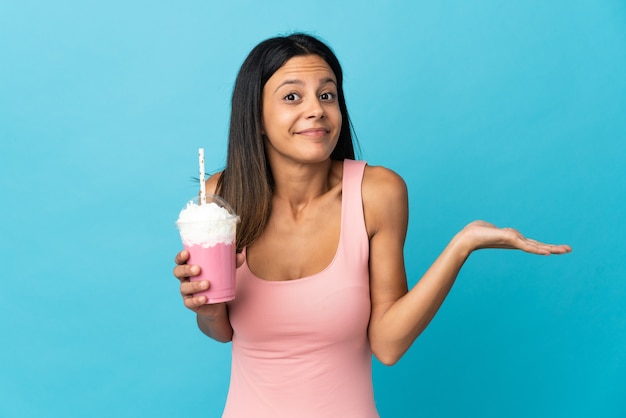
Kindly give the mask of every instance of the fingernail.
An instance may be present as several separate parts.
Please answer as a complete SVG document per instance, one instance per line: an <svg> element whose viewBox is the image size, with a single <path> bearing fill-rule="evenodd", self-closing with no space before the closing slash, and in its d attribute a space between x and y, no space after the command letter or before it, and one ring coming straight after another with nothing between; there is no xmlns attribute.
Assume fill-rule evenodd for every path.
<svg viewBox="0 0 626 418"><path fill-rule="evenodd" d="M193 266L191 266L190 270L192 274L197 275L199 272L199 267L195 265Z"/></svg>

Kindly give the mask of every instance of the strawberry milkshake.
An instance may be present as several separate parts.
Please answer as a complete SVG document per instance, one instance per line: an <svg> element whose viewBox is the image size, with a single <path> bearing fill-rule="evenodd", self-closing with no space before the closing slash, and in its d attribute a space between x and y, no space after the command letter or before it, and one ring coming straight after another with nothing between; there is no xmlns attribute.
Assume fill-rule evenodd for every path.
<svg viewBox="0 0 626 418"><path fill-rule="evenodd" d="M201 266L201 275L189 278L193 281L199 281L206 280L210 282L210 288L194 296L205 295L208 304L228 301L234 299L235 295L236 243L236 227L239 219L227 202L217 195L207 195L202 199L196 198L189 202L180 213L176 223L185 249L189 252L190 256L188 263Z"/></svg>

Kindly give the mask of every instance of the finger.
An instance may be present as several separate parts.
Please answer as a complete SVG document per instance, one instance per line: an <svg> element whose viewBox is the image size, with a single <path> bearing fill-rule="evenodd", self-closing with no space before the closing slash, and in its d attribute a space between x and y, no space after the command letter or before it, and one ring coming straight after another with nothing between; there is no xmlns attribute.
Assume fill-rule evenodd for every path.
<svg viewBox="0 0 626 418"><path fill-rule="evenodd" d="M195 311L206 304L207 300L206 296L190 296L185 298L184 299L184 305L188 308L194 311Z"/></svg>
<svg viewBox="0 0 626 418"><path fill-rule="evenodd" d="M520 249L530 252L547 255L560 251L560 249L556 245L544 243L537 240L525 237L518 231L509 227L509 231L517 236L517 238L525 245Z"/></svg>
<svg viewBox="0 0 626 418"><path fill-rule="evenodd" d="M566 244L560 244L559 247L561 247L563 249L564 253L567 253L572 252L572 247Z"/></svg>
<svg viewBox="0 0 626 418"><path fill-rule="evenodd" d="M175 267L173 271L174 276L181 280L185 280L190 277L194 277L199 275L201 271L200 267L196 265L190 265L184 264Z"/></svg>
<svg viewBox="0 0 626 418"><path fill-rule="evenodd" d="M538 254L549 255L553 254L557 255L564 254L571 252L571 247L564 245L560 245L548 244L540 242L536 242L536 243L532 245L536 245L537 250L533 252Z"/></svg>
<svg viewBox="0 0 626 418"><path fill-rule="evenodd" d="M549 248L552 254L564 254L568 253L572 251L571 247L568 245L558 244L560 245L550 245Z"/></svg>
<svg viewBox="0 0 626 418"><path fill-rule="evenodd" d="M177 265L181 265L186 263L188 261L189 257L189 253L187 250L183 250L178 253L177 254L175 258L175 262Z"/></svg>
<svg viewBox="0 0 626 418"><path fill-rule="evenodd" d="M208 289L210 287L210 283L204 280L202 281L190 281L182 282L180 287L180 291L183 298L191 297L195 294Z"/></svg>
<svg viewBox="0 0 626 418"><path fill-rule="evenodd" d="M245 261L245 255L242 253L237 253L236 256L236 267L238 268L242 266Z"/></svg>
<svg viewBox="0 0 626 418"><path fill-rule="evenodd" d="M509 232L515 236L514 241L515 241L514 246L519 249L523 251L535 254L543 255L547 255L551 254L547 245L543 243L536 240L524 237L520 232L509 227Z"/></svg>
<svg viewBox="0 0 626 418"><path fill-rule="evenodd" d="M564 254L572 251L570 245L558 244L550 244L542 242L532 239L526 239L530 242L547 251L551 254Z"/></svg>
<svg viewBox="0 0 626 418"><path fill-rule="evenodd" d="M522 249L527 252L540 255L549 255L553 253L550 250L549 246L544 245L544 244L527 241L527 247Z"/></svg>

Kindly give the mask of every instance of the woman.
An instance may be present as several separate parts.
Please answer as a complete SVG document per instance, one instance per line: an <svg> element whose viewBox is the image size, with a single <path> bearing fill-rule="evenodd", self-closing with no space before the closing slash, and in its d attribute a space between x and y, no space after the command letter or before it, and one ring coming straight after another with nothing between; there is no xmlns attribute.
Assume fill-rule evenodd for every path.
<svg viewBox="0 0 626 418"><path fill-rule="evenodd" d="M174 273L179 280L185 306L195 312L200 330L217 341L232 341L233 356L230 387L224 417L376 417L371 374L372 352L383 364L394 365L431 321L453 284L458 273L470 253L481 248L511 248L537 254L561 254L571 251L567 245L550 245L527 239L513 229L500 229L482 221L471 222L456 235L417 284L409 292L402 253L408 222L408 199L404 181L392 171L355 161L351 128L342 87L342 70L336 57L325 44L305 34L268 39L255 47L240 68L233 94L228 154L226 169L207 180L207 191L219 194L232 204L242 221L237 235L238 261L236 299L232 302L208 305L204 297L193 295L211 285L207 282L190 282L188 278L199 274L199 266L187 265L188 252L178 253Z"/></svg>

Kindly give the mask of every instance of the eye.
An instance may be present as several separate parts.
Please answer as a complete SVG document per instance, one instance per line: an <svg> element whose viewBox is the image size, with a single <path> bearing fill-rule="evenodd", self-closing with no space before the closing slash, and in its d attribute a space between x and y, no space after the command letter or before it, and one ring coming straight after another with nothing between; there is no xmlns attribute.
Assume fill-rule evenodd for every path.
<svg viewBox="0 0 626 418"><path fill-rule="evenodd" d="M296 93L288 93L283 99L286 101L296 101L300 99L300 96Z"/></svg>
<svg viewBox="0 0 626 418"><path fill-rule="evenodd" d="M324 101L332 101L336 98L336 94L331 92L325 92L320 95L320 99Z"/></svg>

